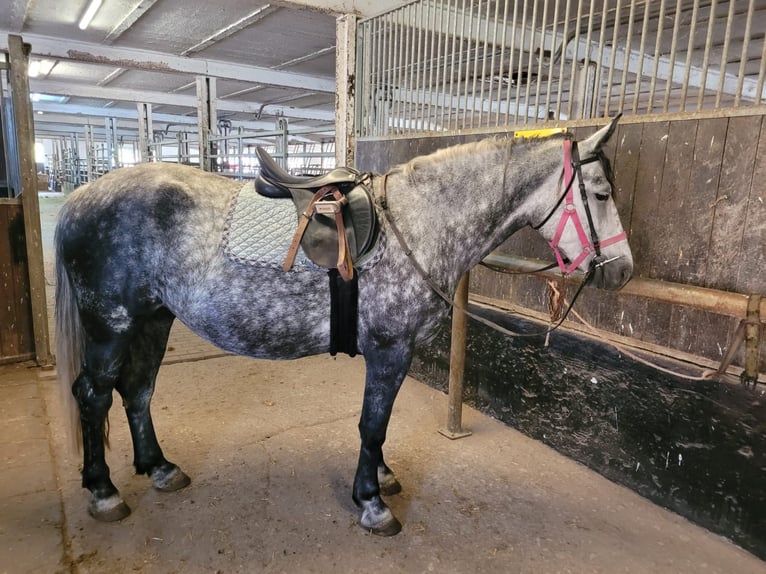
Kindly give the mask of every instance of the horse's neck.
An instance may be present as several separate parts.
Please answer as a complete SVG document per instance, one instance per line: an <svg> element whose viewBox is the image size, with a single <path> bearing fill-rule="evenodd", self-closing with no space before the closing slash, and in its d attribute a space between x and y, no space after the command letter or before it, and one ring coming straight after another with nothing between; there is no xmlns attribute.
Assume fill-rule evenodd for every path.
<svg viewBox="0 0 766 574"><path fill-rule="evenodd" d="M501 146L461 147L441 161L419 161L411 171L404 169L391 173L388 194L392 213L415 256L428 273L448 287L454 287L459 277L516 231L528 223L532 207L527 197L556 169L559 158L541 147Z"/></svg>

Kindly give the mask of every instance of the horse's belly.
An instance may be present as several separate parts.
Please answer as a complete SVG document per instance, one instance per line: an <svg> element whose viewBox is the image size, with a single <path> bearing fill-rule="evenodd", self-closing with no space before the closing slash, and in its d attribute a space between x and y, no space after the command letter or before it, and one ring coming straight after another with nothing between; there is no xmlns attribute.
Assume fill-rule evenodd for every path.
<svg viewBox="0 0 766 574"><path fill-rule="evenodd" d="M329 349L330 315L329 287L325 273L290 273L269 269L259 269L225 265L218 268L203 281L192 287L187 285L176 293L166 293L165 303L183 323L200 336L229 352L260 358L287 359L323 353Z"/></svg>

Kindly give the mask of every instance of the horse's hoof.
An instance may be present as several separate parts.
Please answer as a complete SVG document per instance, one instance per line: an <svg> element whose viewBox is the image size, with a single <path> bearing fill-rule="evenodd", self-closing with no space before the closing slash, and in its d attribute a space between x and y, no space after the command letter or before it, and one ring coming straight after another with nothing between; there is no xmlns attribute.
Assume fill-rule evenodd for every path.
<svg viewBox="0 0 766 574"><path fill-rule="evenodd" d="M392 536L398 534L402 528L401 524L394 516L388 507L377 497L377 500L367 501L361 503L363 510L358 524L364 529L376 535L383 536Z"/></svg>
<svg viewBox="0 0 766 574"><path fill-rule="evenodd" d="M187 486L191 483L191 478L187 475L176 466L169 472L164 472L160 469L156 469L151 476L154 488L159 491L164 492L171 492L179 490Z"/></svg>
<svg viewBox="0 0 766 574"><path fill-rule="evenodd" d="M89 514L97 520L104 522L112 522L121 520L130 515L131 511L125 502L117 495L104 499L100 499L92 498L89 504L88 509Z"/></svg>

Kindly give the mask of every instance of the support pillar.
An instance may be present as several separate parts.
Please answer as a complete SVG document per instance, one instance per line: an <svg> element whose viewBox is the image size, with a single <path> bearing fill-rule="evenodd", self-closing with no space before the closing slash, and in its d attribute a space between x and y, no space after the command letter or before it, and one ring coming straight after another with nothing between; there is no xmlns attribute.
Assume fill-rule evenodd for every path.
<svg viewBox="0 0 766 574"><path fill-rule="evenodd" d="M152 161L152 151L149 144L153 141L152 105L147 103L137 103L138 129L140 156L140 161L144 163Z"/></svg>
<svg viewBox="0 0 766 574"><path fill-rule="evenodd" d="M337 18L336 25L336 130L335 139L336 166L353 166L355 158L355 100L357 16L352 14L346 14Z"/></svg>
<svg viewBox="0 0 766 574"><path fill-rule="evenodd" d="M469 275L467 271L459 281L454 298L455 306L453 307L448 396L448 412L446 428L438 431L449 439L456 439L468 436L472 433L462 429L462 402L467 334L467 317L463 311L468 307Z"/></svg>
<svg viewBox="0 0 766 574"><path fill-rule="evenodd" d="M50 345L42 245L37 177L34 153L34 133L33 114L30 99L28 72L30 45L23 43L21 36L9 34L8 41L10 72L10 81L15 122L18 159L21 183L23 216L24 222L29 275L30 294L36 363L42 367L50 367L54 360L50 350Z"/></svg>
<svg viewBox="0 0 766 574"><path fill-rule="evenodd" d="M211 156L210 135L215 133L217 121L215 105L216 95L216 79L205 76L196 76L196 87L198 102L198 122L199 144L199 167L205 171L213 171L213 160Z"/></svg>

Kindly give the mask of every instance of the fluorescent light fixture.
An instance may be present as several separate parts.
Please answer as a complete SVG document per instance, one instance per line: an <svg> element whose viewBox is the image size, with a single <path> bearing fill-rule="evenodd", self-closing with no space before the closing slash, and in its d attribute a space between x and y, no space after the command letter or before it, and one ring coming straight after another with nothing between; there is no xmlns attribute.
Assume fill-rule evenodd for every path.
<svg viewBox="0 0 766 574"><path fill-rule="evenodd" d="M82 17L79 23L79 29L84 30L88 27L101 5L103 0L91 0L89 5Z"/></svg>

